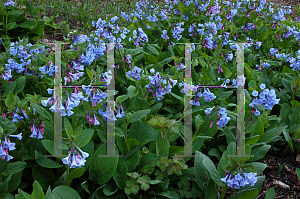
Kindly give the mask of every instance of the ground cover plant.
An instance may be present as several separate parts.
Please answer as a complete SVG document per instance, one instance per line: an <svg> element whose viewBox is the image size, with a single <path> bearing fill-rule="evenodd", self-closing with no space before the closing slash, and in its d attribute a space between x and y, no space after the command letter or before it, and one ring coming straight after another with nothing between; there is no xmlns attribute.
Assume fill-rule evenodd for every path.
<svg viewBox="0 0 300 199"><path fill-rule="evenodd" d="M41 20L40 15L46 7L36 8L26 0L15 3L9 0L1 3L2 30L0 56L0 85L1 91L0 146L0 198L184 198L246 198L275 198L274 187L261 194L266 176L262 174L268 166L260 161L270 151L282 144L289 155L299 153L300 127L300 60L299 16L293 19L287 15L291 12L287 7L279 8L263 1L166 1L159 5L146 1L138 1L131 13L117 12L110 16L100 17L86 25L85 32L92 26L94 30L86 34L78 30L68 31L64 41L71 43L70 48L61 52L61 68L62 98L60 107L56 96L54 80L56 71L55 53L47 51L50 46L40 41L42 35L34 36L30 34L40 25L41 29L49 26L58 28L51 18ZM187 146L196 157L182 157L185 151L184 131L186 104L192 105L192 145ZM228 157L237 154L236 132L238 114L245 114L245 154L250 157ZM115 122L115 148L117 157L97 157L108 154L106 122ZM63 157L56 157L55 152L56 138L54 134L56 113L62 117L62 142L59 146ZM185 43L191 43L192 85L186 85ZM244 75L237 77L237 57L238 43L244 43ZM236 88L244 85L245 109L238 109ZM106 90L113 80L115 84L115 102L113 106L107 102L110 94ZM116 43L114 49L114 63L107 68L109 46L104 43ZM185 93L192 90L192 101L185 101ZM16 32L18 27L27 29L18 38ZM293 175L300 177L300 170L296 168ZM26 13L36 20L26 20ZM67 27L67 23L61 23L59 28ZM202 87L209 84L215 88ZM295 11L299 14L299 5Z"/></svg>

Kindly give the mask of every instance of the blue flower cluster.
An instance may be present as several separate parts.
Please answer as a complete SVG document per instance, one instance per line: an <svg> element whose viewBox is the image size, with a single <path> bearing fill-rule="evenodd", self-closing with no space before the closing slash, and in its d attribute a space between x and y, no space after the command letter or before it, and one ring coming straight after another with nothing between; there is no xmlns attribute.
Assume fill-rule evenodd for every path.
<svg viewBox="0 0 300 199"><path fill-rule="evenodd" d="M145 43L143 43L143 41L147 43L148 42L148 38L147 34L145 34L143 30L141 29L143 28L138 28L138 31L134 30L133 31L133 36L134 34L133 39L136 39L134 41L134 45L138 46L138 45L142 44L144 47ZM132 39L131 37L129 37L129 41L133 40ZM137 36L137 32L139 33Z"/></svg>
<svg viewBox="0 0 300 199"><path fill-rule="evenodd" d="M79 105L81 100L87 100L82 94L82 92L79 92L78 88L76 86L75 91L75 93L68 94L67 98L64 105L62 103L61 106L61 115L64 116L70 116L74 113L72 110ZM46 100L42 100L41 102L44 107L46 107L49 102L49 105L52 105L54 101L54 105L48 110L52 110L50 111L55 112L57 106L58 106L56 101L54 100L54 89L47 89L48 93L49 94L53 94L53 96L49 98Z"/></svg>
<svg viewBox="0 0 300 199"><path fill-rule="evenodd" d="M124 62L124 65L125 65L125 63L128 63L129 64L129 68L131 68L131 60L130 60L132 58L131 55L128 54L126 54L125 57L122 58L122 62ZM126 58L125 58L126 57ZM125 62L124 61L125 61Z"/></svg>
<svg viewBox="0 0 300 199"><path fill-rule="evenodd" d="M182 23L178 23L177 22L176 27L175 26L172 32L174 34L172 35L175 40L176 38L178 42L181 38L183 36L181 35L180 35L184 30L185 29L180 27L185 24L183 23L185 22L180 22Z"/></svg>
<svg viewBox="0 0 300 199"><path fill-rule="evenodd" d="M221 86L226 88L228 83L230 83L230 79L226 79L226 81L225 78L219 78L218 76L217 80L218 78L218 81L225 80L222 85ZM237 79L232 79L232 86L237 86Z"/></svg>
<svg viewBox="0 0 300 199"><path fill-rule="evenodd" d="M42 66L44 67L39 67L39 71L43 74L45 74L49 76L53 76L55 72L55 67L52 62L51 60L49 63L51 65L47 66L49 65ZM43 78L43 75L40 75L41 78Z"/></svg>
<svg viewBox="0 0 300 199"><path fill-rule="evenodd" d="M167 34L167 30L163 30L163 32L162 30L163 34L161 34L161 36L163 39L167 39L168 41L169 38Z"/></svg>
<svg viewBox="0 0 300 199"><path fill-rule="evenodd" d="M37 50L39 49L30 50L30 52L28 53L30 45L31 46L33 45L29 43L29 44L25 45L27 46L27 48L23 48L25 47L20 44L20 42L15 41L17 42L11 42L10 47L10 54L15 57L17 55L18 55L17 58L19 58L20 62L23 62L21 64L19 63L14 59L8 59L8 64L5 64L7 71L3 72L5 73L0 76L5 80L8 80L12 78L12 74L11 76L12 71L17 71L15 72L20 73L24 71L26 75L33 75L31 74L30 74L28 69L26 69L26 66L30 66L31 62L31 59L28 59L31 57L34 61L33 53L36 54L38 54L44 51L44 45L41 49ZM43 76L39 74L42 79ZM36 71L35 74L38 74ZM22 39L21 42L23 41Z"/></svg>
<svg viewBox="0 0 300 199"><path fill-rule="evenodd" d="M23 109L21 109L21 111L24 116L24 117L17 113L19 110L17 107L16 112L11 113L13 114L13 121L11 122L17 123L19 119L20 120L23 120L25 116L25 119L29 118L28 117L25 110Z"/></svg>
<svg viewBox="0 0 300 199"><path fill-rule="evenodd" d="M164 88L163 89L162 83L165 84L167 84L167 81L164 79L163 79L161 75L157 72L154 76L148 76L150 82L144 87L148 88L148 92L151 93L153 93L153 96L155 101L159 101L163 99L163 95L170 93L172 87L176 85L177 81L178 80L172 80L171 77L169 82L169 79L168 81L168 85ZM171 80L172 84L173 82L173 86L170 83Z"/></svg>
<svg viewBox="0 0 300 199"><path fill-rule="evenodd" d="M73 83L76 79L77 80L84 75L84 72L78 72L80 71L84 71L84 65L82 65L73 61L73 66L71 66L70 62L68 65L68 69L66 73L66 76L64 77L65 83L66 86L66 82L70 82L71 79Z"/></svg>
<svg viewBox="0 0 300 199"><path fill-rule="evenodd" d="M6 135L5 138L3 139L5 139L3 143L2 143L0 139L0 158L2 158L4 160L6 156L6 160L8 161L14 158L8 154L8 151L11 151L17 148L15 148L15 143L12 143L8 137ZM10 137L14 137L19 139L20 141L22 138L22 133L21 133L17 135L7 135Z"/></svg>
<svg viewBox="0 0 300 199"><path fill-rule="evenodd" d="M213 93L212 94L208 88L204 88L203 90L205 91L202 93L202 88L198 87L200 86L188 85L182 81L184 83L179 83L179 87L185 86L183 87L185 88L181 89L182 94L183 93L185 93L186 89L189 89L190 86L192 88L190 88L195 94L195 98L189 102L193 105L200 106L199 98L202 97L204 97L204 100L207 102L209 102L217 98L216 97ZM186 87L187 85L187 88Z"/></svg>
<svg viewBox="0 0 300 199"><path fill-rule="evenodd" d="M76 147L79 150L79 152L76 151L75 147L72 147L74 148L68 151L68 155L67 157L62 159L62 162L67 165L71 167L69 168L79 168L85 165L86 160L85 159L90 155L87 153L82 151L80 148ZM80 154L81 152L81 156Z"/></svg>
<svg viewBox="0 0 300 199"><path fill-rule="evenodd" d="M280 99L276 99L275 89L274 91L274 89L268 90L270 89L264 89L266 88L265 84L261 84L260 87L263 91L260 93L259 94L256 90L252 92L252 96L254 96L253 101L248 105L253 108L256 107L256 111L252 111L256 117L260 115L260 113L257 108L258 105L263 105L263 108L267 110L271 110L272 109L274 105L279 103ZM256 97L259 96L259 99Z"/></svg>
<svg viewBox="0 0 300 199"><path fill-rule="evenodd" d="M35 124L30 125L31 131L32 133L30 137L39 139L43 139L44 130L45 126L44 126L43 122L38 123L40 124L33 125Z"/></svg>
<svg viewBox="0 0 300 199"><path fill-rule="evenodd" d="M227 117L226 109L224 108L220 108L219 113L218 111L219 118L216 124L217 124L218 127L222 128L227 124L230 119L230 117Z"/></svg>
<svg viewBox="0 0 300 199"><path fill-rule="evenodd" d="M221 178L222 181L226 183L231 188L241 189L240 188L240 187L244 187L250 184L252 186L254 186L257 181L258 177L254 177L258 174L257 173L253 173L251 172L249 173L243 173L243 176L239 175L241 174L239 173L233 177L232 176L228 174L223 178Z"/></svg>
<svg viewBox="0 0 300 199"><path fill-rule="evenodd" d="M176 63L175 61L175 65L177 65L177 70L185 69L186 68L184 64L182 63L181 62L176 64Z"/></svg>
<svg viewBox="0 0 300 199"><path fill-rule="evenodd" d="M14 6L15 4L16 3L11 0L9 0L3 4L5 5L3 6L10 6L8 5Z"/></svg>
<svg viewBox="0 0 300 199"><path fill-rule="evenodd" d="M128 71L127 70L126 75L134 79L141 80L140 71L141 73L142 69L137 67L136 65L132 71Z"/></svg>

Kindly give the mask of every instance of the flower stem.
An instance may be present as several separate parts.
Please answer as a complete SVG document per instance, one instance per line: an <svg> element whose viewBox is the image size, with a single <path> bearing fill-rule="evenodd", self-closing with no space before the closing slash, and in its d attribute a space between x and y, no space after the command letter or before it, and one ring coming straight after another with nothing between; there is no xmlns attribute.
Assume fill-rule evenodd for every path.
<svg viewBox="0 0 300 199"><path fill-rule="evenodd" d="M201 126L200 124L196 131L193 137L191 144L194 142L196 136L198 131L199 131L200 128L204 123L207 119L208 118L212 115L218 110L218 105L215 110L205 118L206 119L202 122ZM191 145L189 145L188 150L190 149Z"/></svg>
<svg viewBox="0 0 300 199"><path fill-rule="evenodd" d="M164 139L165 138L167 133L169 129L168 127L168 129L163 137L162 148L162 149L161 156L163 152Z"/></svg>
<svg viewBox="0 0 300 199"><path fill-rule="evenodd" d="M227 188L228 190L228 186L227 183L225 187L222 187L222 192L220 198L221 199L223 199L225 195Z"/></svg>
<svg viewBox="0 0 300 199"><path fill-rule="evenodd" d="M70 166L66 165L67 171L67 177L69 174L69 167Z"/></svg>
<svg viewBox="0 0 300 199"><path fill-rule="evenodd" d="M124 121L124 125L125 137L125 142L127 139L127 127L125 117L123 117Z"/></svg>

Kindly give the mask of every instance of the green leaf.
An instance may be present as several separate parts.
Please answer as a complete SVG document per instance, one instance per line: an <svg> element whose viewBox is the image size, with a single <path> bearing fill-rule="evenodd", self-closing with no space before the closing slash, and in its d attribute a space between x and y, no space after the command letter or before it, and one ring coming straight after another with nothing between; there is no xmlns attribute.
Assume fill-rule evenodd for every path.
<svg viewBox="0 0 300 199"><path fill-rule="evenodd" d="M224 127L224 132L226 136L226 141L229 145L231 142L236 142L236 139L233 133L229 130L227 126Z"/></svg>
<svg viewBox="0 0 300 199"><path fill-rule="evenodd" d="M7 25L7 30L9 30L13 29L17 26L16 22L12 22L8 24Z"/></svg>
<svg viewBox="0 0 300 199"><path fill-rule="evenodd" d="M65 116L64 121L64 127L66 131L68 137L71 141L71 136L73 133L73 129L71 124L67 118Z"/></svg>
<svg viewBox="0 0 300 199"><path fill-rule="evenodd" d="M3 86L4 91L2 96L5 97L9 94L9 91L13 92L16 86L16 81L14 81L12 82L4 83Z"/></svg>
<svg viewBox="0 0 300 199"><path fill-rule="evenodd" d="M222 181L221 180L219 175L217 171L213 162L208 158L206 159L205 159L202 161L204 165L208 171L210 175L216 184L223 187L225 186L225 183Z"/></svg>
<svg viewBox="0 0 300 199"><path fill-rule="evenodd" d="M211 179L208 184L207 188L205 192L205 199L217 198L218 190L216 187L216 186L215 182Z"/></svg>
<svg viewBox="0 0 300 199"><path fill-rule="evenodd" d="M80 126L76 126L78 127L75 129L75 132L74 130L72 135L76 138L81 134L83 128L83 124L78 125Z"/></svg>
<svg viewBox="0 0 300 199"><path fill-rule="evenodd" d="M5 197L5 199L14 199L15 198L11 193L7 193Z"/></svg>
<svg viewBox="0 0 300 199"><path fill-rule="evenodd" d="M216 49L216 55L219 55L221 53L222 49L222 44L220 44L216 47L215 51Z"/></svg>
<svg viewBox="0 0 300 199"><path fill-rule="evenodd" d="M299 180L300 180L300 169L298 168L296 168L296 173Z"/></svg>
<svg viewBox="0 0 300 199"><path fill-rule="evenodd" d="M251 153L249 161L252 162L260 159L263 158L268 151L271 147L271 145L266 145L264 142L264 145L262 145L256 146L251 149Z"/></svg>
<svg viewBox="0 0 300 199"><path fill-rule="evenodd" d="M44 107L31 103L30 104L30 105L33 109L34 107L36 111L42 116L46 119L50 121L53 121L53 119L51 115Z"/></svg>
<svg viewBox="0 0 300 199"><path fill-rule="evenodd" d="M229 196L228 199L232 199L241 198L250 199L255 198L256 194L257 196L258 190L257 188L254 188L250 190L243 190L235 193Z"/></svg>
<svg viewBox="0 0 300 199"><path fill-rule="evenodd" d="M264 141L266 143L268 143L277 138L277 136L279 136L283 130L284 130L289 126L287 125L283 125L285 126L280 126L276 128L268 130L269 131L265 132L265 136Z"/></svg>
<svg viewBox="0 0 300 199"><path fill-rule="evenodd" d="M158 56L159 54L159 53L156 48L150 45L147 47L154 55Z"/></svg>
<svg viewBox="0 0 300 199"><path fill-rule="evenodd" d="M55 199L55 197L51 192L50 186L49 186L47 191L46 194L46 196L42 199Z"/></svg>
<svg viewBox="0 0 300 199"><path fill-rule="evenodd" d="M213 148L209 150L211 151L208 152L209 155L217 157L218 161L221 157L221 153L217 148Z"/></svg>
<svg viewBox="0 0 300 199"><path fill-rule="evenodd" d="M8 192L8 183L11 179L11 176L13 175L9 175L5 180L5 181L0 183L0 198L4 198L5 197L7 192Z"/></svg>
<svg viewBox="0 0 300 199"><path fill-rule="evenodd" d="M54 184L56 181L56 179L54 175L50 170L45 168L38 165L35 165L32 170L32 176L34 180L38 181L45 191L49 185L54 186Z"/></svg>
<svg viewBox="0 0 300 199"><path fill-rule="evenodd" d="M54 145L57 149L57 152L60 153L60 151L61 151L63 156L66 155L67 155L65 151L63 151L65 150L68 150L68 146L64 144L61 145L63 146L59 146L54 143L54 141L45 139L44 139L41 141L43 145L50 154L54 156ZM57 157L61 159L64 157L59 157ZM63 150L62 149L65 149Z"/></svg>
<svg viewBox="0 0 300 199"><path fill-rule="evenodd" d="M126 163L123 158L119 158L118 165L116 171L113 175L113 178L116 183L116 184L120 189L124 189L126 186L127 177L126 173L128 173L128 167Z"/></svg>
<svg viewBox="0 0 300 199"><path fill-rule="evenodd" d="M120 96L119 96L116 98L116 102L121 102L125 101L128 97L127 95L122 95Z"/></svg>
<svg viewBox="0 0 300 199"><path fill-rule="evenodd" d="M245 144L249 144L253 145L253 144L257 143L257 142L260 137L260 135L256 135L245 139L246 143L245 141Z"/></svg>
<svg viewBox="0 0 300 199"><path fill-rule="evenodd" d="M78 178L83 175L85 170L84 167L79 167L81 168L76 168L71 171L67 177L66 181L66 185L69 186L71 183L73 179Z"/></svg>
<svg viewBox="0 0 300 199"><path fill-rule="evenodd" d="M230 95L234 92L232 91L225 91L227 92L222 92L218 94L217 99L218 100L222 100L229 99Z"/></svg>
<svg viewBox="0 0 300 199"><path fill-rule="evenodd" d="M12 92L10 91L9 90L9 94L6 98L5 101L5 105L8 107L16 105L16 101L14 96Z"/></svg>
<svg viewBox="0 0 300 199"><path fill-rule="evenodd" d="M87 67L86 69L87 73L91 81L93 80L93 76L91 72Z"/></svg>
<svg viewBox="0 0 300 199"><path fill-rule="evenodd" d="M153 114L152 115L157 113L159 111L163 104L162 103L159 103L155 104L156 105L150 107L151 110L149 114L149 115Z"/></svg>
<svg viewBox="0 0 300 199"><path fill-rule="evenodd" d="M180 146L170 146L169 149L169 154L170 156L174 155L174 154L179 152L184 151L184 147Z"/></svg>
<svg viewBox="0 0 300 199"><path fill-rule="evenodd" d="M89 169L89 180L94 181L100 185L102 185L109 181L109 180L113 175L115 172L117 168L119 157L97 157L100 155L106 155L106 145L102 144L96 151L93 156ZM116 154L119 154L117 148L116 149Z"/></svg>
<svg viewBox="0 0 300 199"><path fill-rule="evenodd" d="M85 191L91 195L90 191L88 189L88 185L87 181L84 181L81 185L81 186Z"/></svg>
<svg viewBox="0 0 300 199"><path fill-rule="evenodd" d="M31 195L34 199L39 198L43 198L44 196L44 192L42 187L39 183L39 182L35 180L33 184L33 190Z"/></svg>
<svg viewBox="0 0 300 199"><path fill-rule="evenodd" d="M2 175L8 176L8 175L17 173L21 171L26 167L27 163L26 163L22 161L16 161L18 162L9 163L6 170L3 173L2 171Z"/></svg>
<svg viewBox="0 0 300 199"><path fill-rule="evenodd" d="M153 55L151 55L145 54L146 60L148 62L151 64L155 64L159 62L158 61L157 58Z"/></svg>
<svg viewBox="0 0 300 199"><path fill-rule="evenodd" d="M262 40L263 42L266 38L267 40L268 32L264 32L262 36Z"/></svg>
<svg viewBox="0 0 300 199"><path fill-rule="evenodd" d="M35 199L33 198L27 193L20 189L18 189L18 193L20 198L25 199Z"/></svg>
<svg viewBox="0 0 300 199"><path fill-rule="evenodd" d="M275 189L273 188L269 188L265 195L265 199L274 199L275 195Z"/></svg>
<svg viewBox="0 0 300 199"><path fill-rule="evenodd" d="M125 49L125 53L127 54L134 55L141 53L143 51L143 47L137 47L139 48L129 49Z"/></svg>
<svg viewBox="0 0 300 199"><path fill-rule="evenodd" d="M170 93L170 94L182 102L184 102L184 99L181 97L171 92Z"/></svg>
<svg viewBox="0 0 300 199"><path fill-rule="evenodd" d="M103 193L107 196L111 196L117 192L118 190L118 188L115 189L115 191L112 191L112 188L109 186L105 186L103 189Z"/></svg>
<svg viewBox="0 0 300 199"><path fill-rule="evenodd" d="M26 8L27 8L29 12L32 17L36 18L36 13L35 8L27 1L29 0L25 0Z"/></svg>
<svg viewBox="0 0 300 199"><path fill-rule="evenodd" d="M128 135L128 139L135 139L139 141L139 144L138 149L141 149L142 145L143 146L146 139L145 129L144 124L140 121L142 120L138 120L138 121L132 123L129 130Z"/></svg>
<svg viewBox="0 0 300 199"><path fill-rule="evenodd" d="M198 129L198 128L203 121L203 120L200 114L199 114L195 117L195 121L196 129Z"/></svg>
<svg viewBox="0 0 300 199"><path fill-rule="evenodd" d="M75 142L76 146L80 148L85 146L85 145L89 143L94 134L94 129L86 129L84 130L83 130L76 140Z"/></svg>
<svg viewBox="0 0 300 199"><path fill-rule="evenodd" d="M211 178L211 177L208 171L203 162L204 159L208 158L207 156L202 153L198 151L196 151L196 155L194 164L194 168L198 168L194 170L195 176L195 180L197 184L202 191L204 191L208 188L202 184L208 184Z"/></svg>
<svg viewBox="0 0 300 199"><path fill-rule="evenodd" d="M133 114L129 116L128 115L127 124L138 121L139 120L143 118L151 112L151 109L147 109L145 110L141 110L133 113Z"/></svg>
<svg viewBox="0 0 300 199"><path fill-rule="evenodd" d="M257 89L256 82L254 80L250 80L249 85L250 88L254 88L252 89L255 90ZM251 93L252 93L252 92L251 91Z"/></svg>
<svg viewBox="0 0 300 199"><path fill-rule="evenodd" d="M22 91L23 91L24 88L26 83L26 80L25 76L20 76L22 77L17 78L16 83L16 88L14 89L14 93L18 93Z"/></svg>
<svg viewBox="0 0 300 199"><path fill-rule="evenodd" d="M131 147L138 146L140 142L138 140L134 139L127 139L125 142L125 143L127 146L127 147L129 151Z"/></svg>
<svg viewBox="0 0 300 199"><path fill-rule="evenodd" d="M46 157L38 152L38 151L35 150L35 158L37 163L41 166L47 168L59 168L65 166L60 164L59 164L51 159Z"/></svg>
<svg viewBox="0 0 300 199"><path fill-rule="evenodd" d="M170 58L167 58L162 61L158 62L158 66L162 67L166 64L167 64L173 60L173 57L168 57Z"/></svg>
<svg viewBox="0 0 300 199"><path fill-rule="evenodd" d="M56 187L52 190L52 193L55 197L55 199L65 199L69 198L76 199L81 199L80 195L75 190L70 187L63 185Z"/></svg>
<svg viewBox="0 0 300 199"><path fill-rule="evenodd" d="M21 171L17 173L12 175L11 178L11 179L8 183L8 192L12 192L16 190L19 186L21 182L22 178L22 171Z"/></svg>
<svg viewBox="0 0 300 199"><path fill-rule="evenodd" d="M30 28L34 28L36 22L34 21L36 20L27 20L29 21L24 21L20 23L18 23L18 26L22 28L27 28L25 29Z"/></svg>

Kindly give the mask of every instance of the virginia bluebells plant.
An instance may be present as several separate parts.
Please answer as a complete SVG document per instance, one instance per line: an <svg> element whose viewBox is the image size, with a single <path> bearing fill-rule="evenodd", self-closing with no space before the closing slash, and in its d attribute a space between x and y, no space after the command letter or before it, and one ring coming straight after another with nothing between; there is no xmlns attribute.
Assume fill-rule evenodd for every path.
<svg viewBox="0 0 300 199"><path fill-rule="evenodd" d="M76 146L74 144L72 149L69 149L67 157L62 159L62 162L67 165L71 167L69 168L79 168L85 165L86 160L85 160L89 155L88 153L84 152L79 148ZM78 151L76 150L77 148L78 150Z"/></svg>
<svg viewBox="0 0 300 199"><path fill-rule="evenodd" d="M265 84L261 84L260 87L261 90L264 90L260 93L257 91L256 90L252 92L253 99L251 103L248 105L253 108L256 108L252 110L255 116L259 116L260 114L257 107L260 105L262 105L264 109L269 110L271 110L272 109L274 105L279 103L280 99L276 99L276 94L274 89L268 90L270 89L266 89L266 85Z"/></svg>
<svg viewBox="0 0 300 199"><path fill-rule="evenodd" d="M220 179L227 184L230 188L241 189L239 188L244 187L250 184L252 186L254 186L257 181L258 177L254 177L258 174L257 173L253 173L252 172L248 173L243 173L241 176L240 173L239 173L233 177L231 174L228 174L223 178Z"/></svg>

